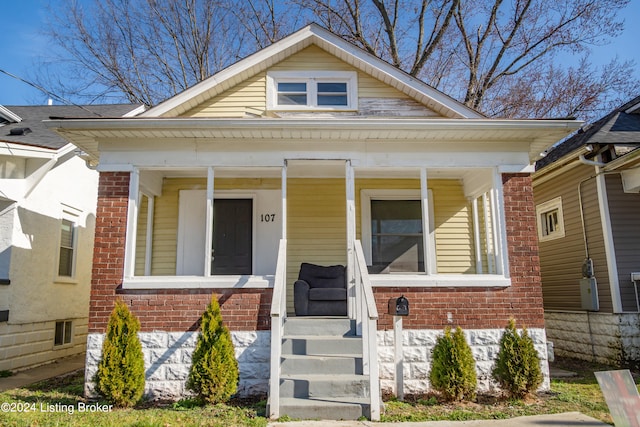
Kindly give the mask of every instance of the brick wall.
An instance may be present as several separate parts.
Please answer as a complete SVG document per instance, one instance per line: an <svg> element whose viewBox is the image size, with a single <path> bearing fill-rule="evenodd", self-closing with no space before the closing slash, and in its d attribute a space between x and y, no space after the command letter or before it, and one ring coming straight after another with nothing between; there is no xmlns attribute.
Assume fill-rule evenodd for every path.
<svg viewBox="0 0 640 427"><path fill-rule="evenodd" d="M515 318L518 326L525 326L533 328L544 328L543 305L535 217L535 210L531 180L529 174L503 174L503 187L510 273L512 283L510 287L490 289L484 288L415 288L409 287L387 288L373 288L380 317L378 329L393 329L393 316L386 314L388 298L396 298L402 294L410 301L410 315L404 318L403 327L409 329L432 329L458 325L466 329L504 328L511 317Z"/></svg>
<svg viewBox="0 0 640 427"><path fill-rule="evenodd" d="M124 290L121 286L123 276L129 184L129 173L117 172L101 172L99 183L89 321L89 332L104 332L116 298L122 298L141 322L141 331L150 331L159 330L173 332L196 330L200 316L211 299L213 291L209 289ZM245 331L266 330L270 328L270 309L272 289L256 289L238 290L226 289L215 291L225 323L231 331Z"/></svg>

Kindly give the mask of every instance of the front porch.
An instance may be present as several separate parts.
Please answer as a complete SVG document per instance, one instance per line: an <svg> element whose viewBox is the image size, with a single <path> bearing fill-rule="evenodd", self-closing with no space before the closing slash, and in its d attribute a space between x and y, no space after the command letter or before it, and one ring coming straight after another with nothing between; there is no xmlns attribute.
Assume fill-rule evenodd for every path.
<svg viewBox="0 0 640 427"><path fill-rule="evenodd" d="M358 168L349 160L285 160L282 167L174 169L137 169L131 174L123 292L178 289L273 289L271 306L269 415L276 418L285 413L301 415L299 407L313 408L308 396L288 395L287 383L301 376L289 367L291 358L305 358L313 366L323 365L337 356L330 354L285 355L286 343L292 339L287 330L287 317L294 314L292 285L303 262L324 265L345 265L347 269L348 317L354 322L349 334L361 337L360 352L340 357L355 358L362 367L339 381L337 372L326 370L327 379L313 378L320 383L328 383L334 399L338 382L368 383L359 393L338 398L329 411L338 411L337 406L356 405L370 419L380 419L380 381L377 336L380 300L374 296L374 288L423 292L429 288L497 289L510 286L502 197L501 177L497 168ZM454 316L448 311L446 323L454 323ZM341 338L325 335L327 343ZM412 301L420 309L423 301L417 298ZM424 316L427 312L419 310L412 317Z"/></svg>
<svg viewBox="0 0 640 427"><path fill-rule="evenodd" d="M169 170L136 169L131 178L123 289L201 288L272 288L276 271L278 241L287 239L287 311L293 313L292 287L302 262L324 265L347 265L353 274L353 260L349 251L355 239L361 240L373 287L415 286L426 287L502 287L510 285L500 175L497 168L357 168L349 160L284 160L281 167L173 169ZM241 223L237 211L225 214L222 201L246 200L247 218ZM237 232L232 240L240 243L226 247L218 235ZM222 265L222 258L233 265Z"/></svg>

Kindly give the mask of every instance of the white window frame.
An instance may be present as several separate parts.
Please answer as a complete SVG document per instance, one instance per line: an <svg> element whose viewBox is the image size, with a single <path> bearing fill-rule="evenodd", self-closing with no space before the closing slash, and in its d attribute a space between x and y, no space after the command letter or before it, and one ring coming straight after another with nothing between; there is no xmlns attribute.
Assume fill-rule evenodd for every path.
<svg viewBox="0 0 640 427"><path fill-rule="evenodd" d="M401 190L379 189L363 189L361 192L361 227L362 245L367 265L372 265L372 251L371 208L371 200L421 200L421 190ZM436 253L434 217L432 191L428 189L429 228L428 226L429 242L429 249L424 251L425 255L424 264L430 263L432 273L435 273L436 263ZM424 274L424 272L417 272L414 274ZM389 273L392 274L407 274L405 273ZM428 231L423 228L423 234Z"/></svg>
<svg viewBox="0 0 640 427"><path fill-rule="evenodd" d="M536 220L538 232L538 237L541 242L553 240L565 237L565 231L563 214L562 201L562 197L557 197L547 201L536 206ZM550 233L544 234L543 216L545 216L557 210L558 221L556 230Z"/></svg>
<svg viewBox="0 0 640 427"><path fill-rule="evenodd" d="M354 111L358 109L357 100L357 73L353 71L271 71L267 73L267 110L292 111ZM332 106L328 105L321 106L317 105L317 83L346 83L347 87L347 105ZM307 105L278 105L278 83L306 83L307 92Z"/></svg>
<svg viewBox="0 0 640 427"><path fill-rule="evenodd" d="M58 349L68 347L73 345L74 327L72 320L60 320L55 322L54 329L54 339L53 345L54 349ZM58 324L62 324L62 343L58 344L56 342L56 335ZM67 325L69 325L69 332L67 335Z"/></svg>
<svg viewBox="0 0 640 427"><path fill-rule="evenodd" d="M70 206L63 205L58 231L56 244L57 252L55 267L55 282L72 283L76 283L76 277L78 249L79 219L80 219L81 211ZM71 275L60 275L61 248L62 224L66 220L72 224L72 258Z"/></svg>

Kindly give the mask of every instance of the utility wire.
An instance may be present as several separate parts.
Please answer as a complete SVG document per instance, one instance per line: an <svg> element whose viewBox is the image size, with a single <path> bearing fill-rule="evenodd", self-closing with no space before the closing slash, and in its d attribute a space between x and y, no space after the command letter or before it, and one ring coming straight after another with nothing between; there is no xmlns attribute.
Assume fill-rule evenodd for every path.
<svg viewBox="0 0 640 427"><path fill-rule="evenodd" d="M82 109L88 112L97 116L101 117L103 116L81 105L75 103L53 93L47 90L41 86L11 73L5 70L0 68L0 72L10 77L18 80L29 85L53 98L54 98L63 103L68 105L72 105Z"/></svg>

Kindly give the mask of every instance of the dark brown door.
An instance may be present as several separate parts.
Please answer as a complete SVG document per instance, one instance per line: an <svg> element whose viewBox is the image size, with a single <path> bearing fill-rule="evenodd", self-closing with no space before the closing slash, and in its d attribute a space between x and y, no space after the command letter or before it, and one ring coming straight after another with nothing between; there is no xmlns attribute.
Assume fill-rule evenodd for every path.
<svg viewBox="0 0 640 427"><path fill-rule="evenodd" d="M252 274L252 223L253 201L249 199L215 199L214 204L214 223L212 271L212 275L234 275L238 274L247 275Z"/></svg>

